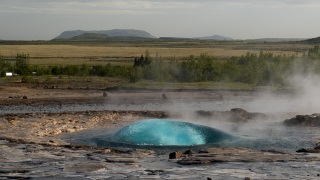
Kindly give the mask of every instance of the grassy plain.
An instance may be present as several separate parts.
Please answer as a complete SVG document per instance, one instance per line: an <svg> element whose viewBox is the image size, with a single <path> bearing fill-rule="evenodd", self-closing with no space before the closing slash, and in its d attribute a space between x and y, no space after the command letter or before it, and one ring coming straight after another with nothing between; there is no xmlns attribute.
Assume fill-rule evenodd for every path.
<svg viewBox="0 0 320 180"><path fill-rule="evenodd" d="M294 42L271 43L269 42L254 42L236 41L226 42L204 41L130 41L128 42L78 42L74 43L66 42L16 42L0 43L0 54L6 59L14 59L17 53L26 53L30 55L30 65L41 65L45 66L52 65L80 65L84 64L91 65L105 65L109 63L116 65L122 65L133 66L133 58L141 56L147 49L153 58L157 56L165 60L184 60L191 55L198 56L205 53L209 55L223 58L244 55L249 52L252 53L258 53L262 50L265 52L270 52L276 55L282 54L285 55L292 55L301 56L314 46L312 45ZM59 84L59 88L84 88L104 89L109 87L116 87L132 89L193 89L211 89L248 90L255 88L253 84L231 83L205 82L195 83L171 83L142 81L135 83L129 83L127 79L103 77L96 77L46 76L31 76L26 79L21 77L12 78L10 77L1 78L0 84L8 83L23 82L39 86L46 86L50 84L56 85Z"/></svg>
<svg viewBox="0 0 320 180"><path fill-rule="evenodd" d="M152 57L158 56L165 60L175 59L182 60L191 55L198 56L201 54L205 53L209 55L220 57L227 57L244 55L248 52L254 53L258 53L262 50L270 52L276 55L282 54L291 55L301 55L312 46L304 44L290 43L265 43L227 42L219 43L213 41L204 43L188 42L169 42L153 43L147 42L143 43L138 41L136 47L132 42L128 43L124 42L111 44L97 43L87 43L71 44L63 43L59 44L51 43L35 43L0 45L0 52L2 56L9 58L15 57L17 53L26 53L30 55L30 65L79 65L83 64L92 65L103 65L109 63L113 64L126 65L132 64L132 58L141 56L147 49Z"/></svg>

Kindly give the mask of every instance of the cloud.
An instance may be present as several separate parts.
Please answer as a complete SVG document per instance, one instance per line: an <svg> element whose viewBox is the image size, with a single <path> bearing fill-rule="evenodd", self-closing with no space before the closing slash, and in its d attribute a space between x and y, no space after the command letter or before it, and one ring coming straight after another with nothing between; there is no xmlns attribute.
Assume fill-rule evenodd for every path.
<svg viewBox="0 0 320 180"><path fill-rule="evenodd" d="M2 0L0 10L1 12L26 13L35 13L58 14L82 14L86 13L97 14L107 14L114 13L118 14L127 13L154 13L175 12L177 11L187 13L185 12L196 11L201 12L202 9L235 7L258 6L267 8L270 7L297 6L320 7L320 2L316 0L244 0L200 0L196 1L186 0L89 0L91 1L83 0L52 0L48 1L42 0Z"/></svg>
<svg viewBox="0 0 320 180"><path fill-rule="evenodd" d="M186 11L191 9L200 8L203 2L181 1L178 0L174 1L161 1L133 0L93 0L89 1L81 0L53 0L49 1L33 0L2 0L0 10L2 12L25 13L40 13L53 14L51 13L64 14L91 13L95 14L98 13L102 14L115 13L151 13L171 11L177 9L184 10Z"/></svg>
<svg viewBox="0 0 320 180"><path fill-rule="evenodd" d="M47 38L52 38L52 34L58 34L60 30L71 29L99 29L122 28L139 28L149 31L157 36L176 36L183 37L204 36L210 34L219 34L236 38L281 37L315 37L319 35L318 31L319 25L314 23L319 18L320 0L196 0L198 1L191 0L0 0L0 18L2 39L16 39L19 34L24 34L26 28L29 28L29 35L25 35L29 39L39 36L39 31L46 28L52 33L47 35ZM20 29L23 33L14 32L12 29ZM75 17L78 18L75 22Z"/></svg>

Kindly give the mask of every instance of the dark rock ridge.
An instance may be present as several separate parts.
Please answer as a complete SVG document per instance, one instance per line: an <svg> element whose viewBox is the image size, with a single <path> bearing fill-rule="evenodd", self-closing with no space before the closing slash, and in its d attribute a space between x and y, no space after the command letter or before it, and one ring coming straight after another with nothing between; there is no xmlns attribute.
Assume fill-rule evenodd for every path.
<svg viewBox="0 0 320 180"><path fill-rule="evenodd" d="M320 127L320 114L313 114L311 115L297 115L296 117L289 119L288 119L283 122L284 125L289 126L305 126Z"/></svg>
<svg viewBox="0 0 320 180"><path fill-rule="evenodd" d="M142 30L128 29L114 29L112 30L104 30L96 31L98 30L89 31L77 30L65 31L55 38L54 39L54 40L61 39L68 39L81 35L88 33L93 34L102 34L106 35L110 37L131 37L150 38L156 38L156 37L147 32Z"/></svg>
<svg viewBox="0 0 320 180"><path fill-rule="evenodd" d="M320 153L320 142L316 144L316 147L312 148L303 148L296 151L296 152L303 153Z"/></svg>
<svg viewBox="0 0 320 180"><path fill-rule="evenodd" d="M210 164L230 162L249 162L247 163L256 162L287 162L295 160L297 162L319 161L319 157L308 156L308 157L297 154L284 153L272 152L267 152L257 151L245 148L208 148L197 153L193 154L190 156L181 156L176 159L172 158L171 160L181 165L193 165Z"/></svg>

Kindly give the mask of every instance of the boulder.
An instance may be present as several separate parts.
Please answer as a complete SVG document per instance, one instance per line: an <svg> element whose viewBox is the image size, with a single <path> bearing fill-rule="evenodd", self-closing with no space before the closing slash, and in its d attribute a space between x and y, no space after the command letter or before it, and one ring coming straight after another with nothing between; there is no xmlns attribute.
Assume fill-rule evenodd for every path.
<svg viewBox="0 0 320 180"><path fill-rule="evenodd" d="M262 113L251 112L247 112L247 111L241 108L234 108L230 110L230 116L229 121L237 123L254 121L255 120L259 119L263 119L267 118L267 115Z"/></svg>
<svg viewBox="0 0 320 180"><path fill-rule="evenodd" d="M183 156L182 152L178 151L174 152L173 152L169 154L169 159L177 159Z"/></svg>

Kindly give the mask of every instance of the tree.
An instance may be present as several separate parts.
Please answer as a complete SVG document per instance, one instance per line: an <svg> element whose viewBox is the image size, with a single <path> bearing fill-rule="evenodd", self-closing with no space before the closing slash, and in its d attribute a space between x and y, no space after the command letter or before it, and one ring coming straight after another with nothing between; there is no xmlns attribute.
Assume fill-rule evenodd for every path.
<svg viewBox="0 0 320 180"><path fill-rule="evenodd" d="M21 75L28 75L30 74L29 69L29 54L23 54L25 53L20 54L18 53L16 57L16 62L15 64L16 68L16 72Z"/></svg>
<svg viewBox="0 0 320 180"><path fill-rule="evenodd" d="M146 50L145 55L144 57L142 54L140 58L135 58L134 61L134 65L132 66L136 67L139 66L141 67L151 64L152 60L152 59L148 50Z"/></svg>

